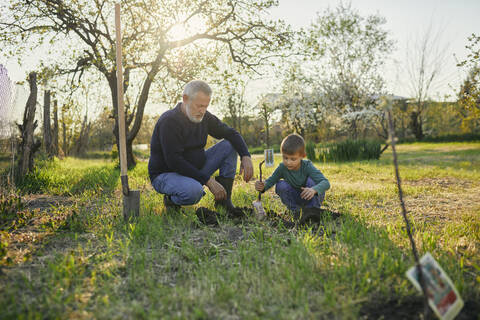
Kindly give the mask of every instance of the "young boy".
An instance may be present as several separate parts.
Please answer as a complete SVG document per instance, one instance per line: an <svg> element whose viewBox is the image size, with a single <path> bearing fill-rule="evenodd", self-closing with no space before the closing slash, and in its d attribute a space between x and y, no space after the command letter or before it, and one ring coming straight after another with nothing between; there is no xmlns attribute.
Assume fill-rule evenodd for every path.
<svg viewBox="0 0 480 320"><path fill-rule="evenodd" d="M264 192L276 184L275 192L280 196L282 202L297 216L301 208L320 208L325 196L325 191L330 188L330 183L320 171L315 167L311 161L302 159L306 156L304 139L299 135L295 134L291 134L284 138L281 144L281 150L283 161L275 170L273 174L264 182L256 181L255 188L257 191Z"/></svg>

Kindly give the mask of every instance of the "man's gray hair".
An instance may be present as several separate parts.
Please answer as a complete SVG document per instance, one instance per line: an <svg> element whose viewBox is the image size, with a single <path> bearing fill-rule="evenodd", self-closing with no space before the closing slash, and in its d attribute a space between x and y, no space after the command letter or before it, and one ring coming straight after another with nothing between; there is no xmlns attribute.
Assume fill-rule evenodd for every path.
<svg viewBox="0 0 480 320"><path fill-rule="evenodd" d="M197 93L197 92L201 91L202 92L208 96L211 97L212 91L211 87L204 81L200 80L193 80L186 84L184 88L183 95L187 95L190 99L194 99Z"/></svg>

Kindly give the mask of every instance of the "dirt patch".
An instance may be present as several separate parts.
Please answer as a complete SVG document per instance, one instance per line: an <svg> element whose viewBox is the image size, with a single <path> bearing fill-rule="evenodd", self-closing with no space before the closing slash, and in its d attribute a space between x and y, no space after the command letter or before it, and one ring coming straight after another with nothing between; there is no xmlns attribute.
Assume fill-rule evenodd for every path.
<svg viewBox="0 0 480 320"><path fill-rule="evenodd" d="M242 229L241 229L237 227L228 227L225 229L226 237L230 242L236 242L244 239L245 237L244 233L243 233Z"/></svg>
<svg viewBox="0 0 480 320"><path fill-rule="evenodd" d="M218 226L218 221L219 215L217 212L204 207L201 207L196 210L196 215L200 222L206 225L214 226Z"/></svg>
<svg viewBox="0 0 480 320"><path fill-rule="evenodd" d="M360 311L360 319L390 319L394 320L407 319L419 319L423 311L423 302L421 298L413 297L404 298L401 300L392 296L386 300L382 299L368 302L363 305Z"/></svg>
<svg viewBox="0 0 480 320"><path fill-rule="evenodd" d="M59 231L67 229L78 214L75 201L69 197L45 195L28 195L14 198L21 201L10 204L15 206L8 209L14 213L8 215L7 219L2 219L0 234L2 242L6 250L0 257L0 266L6 266L25 262L55 234Z"/></svg>
<svg viewBox="0 0 480 320"><path fill-rule="evenodd" d="M404 185L425 186L432 186L437 183L436 192L431 192L427 189L414 195L408 195L404 197L406 208L408 213L413 215L418 222L446 222L458 220L466 213L471 213L480 210L480 185L473 182L465 181L459 183L458 179L448 178L425 178L425 179L405 181ZM376 208L386 212L399 213L399 207L398 198L394 197L381 203L373 204L366 202L360 204L367 209ZM452 189L451 186L464 186L458 189Z"/></svg>
<svg viewBox="0 0 480 320"><path fill-rule="evenodd" d="M463 212L476 210L476 209L480 208L480 187L465 189L461 194L454 192L443 192L433 195L428 193L419 195L414 197L407 197L405 201L406 202L407 210L415 215L418 220L428 220L451 221L456 219L458 214Z"/></svg>
<svg viewBox="0 0 480 320"><path fill-rule="evenodd" d="M415 186L427 186L439 188L445 188L456 187L467 188L471 187L472 183L470 181L458 179L452 177L430 178L429 177L417 180L405 180L402 182L406 185Z"/></svg>
<svg viewBox="0 0 480 320"><path fill-rule="evenodd" d="M399 299L392 297L391 298L383 299L373 302L371 301L363 305L360 311L361 319L390 319L394 320L407 319L423 319L423 313L424 307L422 297L410 297ZM476 318L480 313L480 302L472 301L470 300L465 302L464 307L455 319L460 320L476 319ZM430 308L429 313L429 319L436 319L436 316Z"/></svg>
<svg viewBox="0 0 480 320"><path fill-rule="evenodd" d="M27 208L32 210L36 209L45 210L49 209L53 207L57 207L61 205L66 206L72 205L74 202L72 198L63 196L43 195L28 195L23 197L22 201Z"/></svg>

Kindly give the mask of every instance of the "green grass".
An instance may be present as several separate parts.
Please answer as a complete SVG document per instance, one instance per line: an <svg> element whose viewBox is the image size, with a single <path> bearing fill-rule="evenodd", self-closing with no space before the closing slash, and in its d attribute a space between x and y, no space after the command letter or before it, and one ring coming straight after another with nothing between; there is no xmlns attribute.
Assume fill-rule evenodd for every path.
<svg viewBox="0 0 480 320"><path fill-rule="evenodd" d="M66 158L62 160L55 158L50 161L39 161L35 170L27 175L18 186L20 191L24 193L45 193L55 195L69 195L80 194L87 191L102 192L111 192L115 189L119 175L119 171L111 161L105 159L97 160L92 160L73 158Z"/></svg>
<svg viewBox="0 0 480 320"><path fill-rule="evenodd" d="M18 227L10 226L0 234L6 242L10 263L4 259L0 284L0 309L4 318L93 318L104 319L135 318L208 319L212 318L267 319L356 319L363 315L369 318L372 309L385 310L385 318L393 317L402 308L411 312L408 318L415 318L421 310L421 297L404 275L413 261L399 208L390 149L379 160L344 163L315 163L332 183L324 206L341 213L341 218L334 220L326 215L318 228L303 227L295 230L276 229L251 217L238 226L225 217L220 218L220 227L207 227L199 223L194 213L195 207L188 207L181 213L164 211L161 197L153 191L148 181L146 163L141 161L129 174L132 187L141 190L141 217L128 223L122 221L119 171L108 161L69 159L46 165L34 175L35 191L52 195L69 195L73 203L66 205L59 204L43 215L33 209L33 222ZM480 143L419 143L398 146L403 184L407 206L415 231L414 235L420 254L430 251L450 276L467 304L463 318L476 317L480 307ZM252 181L247 184L237 177L233 199L236 205L249 206L256 197ZM284 208L271 189L263 198L265 208L283 212ZM17 236L29 232L44 236L41 241L23 240ZM208 192L198 205L213 208L213 197ZM30 248L30 255L19 260L14 257L26 247ZM261 156L254 156L256 177ZM264 168L264 178L272 173L275 168ZM53 216L65 218L53 220Z"/></svg>

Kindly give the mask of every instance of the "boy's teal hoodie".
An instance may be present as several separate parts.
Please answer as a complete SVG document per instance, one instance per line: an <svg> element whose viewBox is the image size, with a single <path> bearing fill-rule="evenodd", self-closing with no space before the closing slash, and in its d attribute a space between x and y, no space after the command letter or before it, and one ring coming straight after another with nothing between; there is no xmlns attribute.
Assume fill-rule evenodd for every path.
<svg viewBox="0 0 480 320"><path fill-rule="evenodd" d="M301 160L301 167L297 170L288 170L286 166L282 163L280 163L271 176L265 181L265 185L264 192L276 184L282 178L293 187L297 189L301 189L301 187L305 187L306 181L309 176L316 184L312 188L316 190L319 195L323 193L330 188L330 183L320 171L313 164L310 160Z"/></svg>

